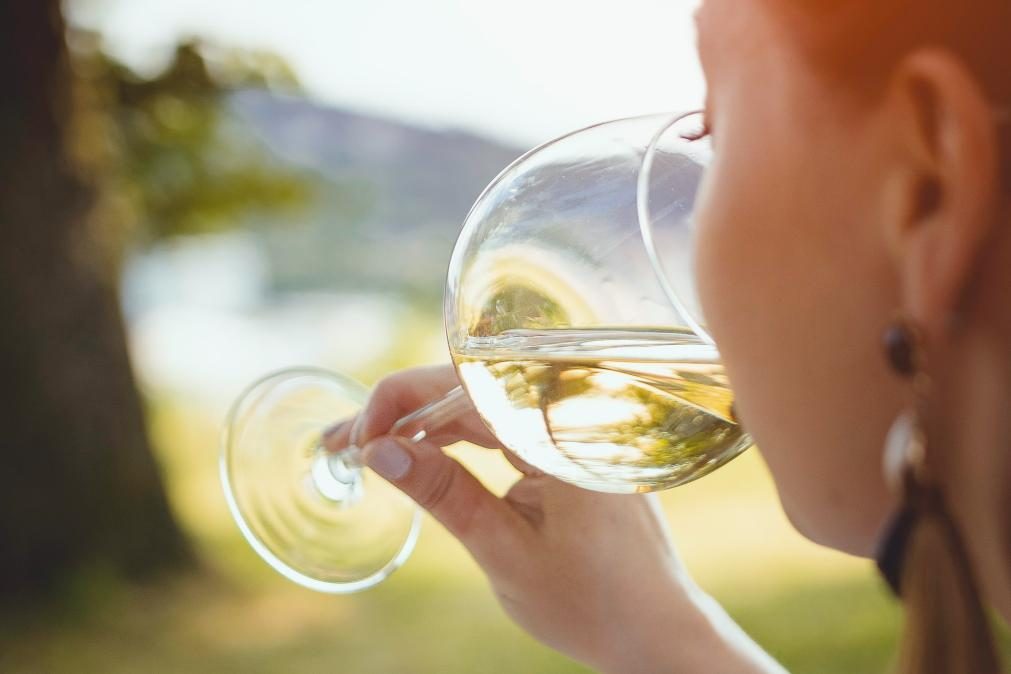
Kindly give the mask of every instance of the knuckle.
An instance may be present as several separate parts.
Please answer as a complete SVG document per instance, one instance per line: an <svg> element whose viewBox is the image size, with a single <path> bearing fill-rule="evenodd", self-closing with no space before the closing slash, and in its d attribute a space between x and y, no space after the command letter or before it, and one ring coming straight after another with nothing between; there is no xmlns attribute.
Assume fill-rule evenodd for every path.
<svg viewBox="0 0 1011 674"><path fill-rule="evenodd" d="M396 372L383 377L373 388L369 400L369 407L382 406L400 409L405 404L412 403L415 396L414 390L418 385L419 373L416 368Z"/></svg>
<svg viewBox="0 0 1011 674"><path fill-rule="evenodd" d="M421 492L418 502L424 509L432 511L438 510L445 506L453 492L453 488L458 479L458 468L449 462L446 470L438 472L434 480L425 487Z"/></svg>
<svg viewBox="0 0 1011 674"><path fill-rule="evenodd" d="M403 373L396 373L382 378L373 388L370 397L370 404L385 404L394 399L402 388L403 384Z"/></svg>

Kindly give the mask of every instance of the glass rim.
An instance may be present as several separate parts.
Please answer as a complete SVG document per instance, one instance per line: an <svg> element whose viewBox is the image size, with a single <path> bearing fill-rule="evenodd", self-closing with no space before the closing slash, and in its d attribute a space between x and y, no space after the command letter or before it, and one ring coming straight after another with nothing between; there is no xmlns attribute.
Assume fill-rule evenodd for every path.
<svg viewBox="0 0 1011 674"><path fill-rule="evenodd" d="M653 161L662 138L672 127L687 118L704 114L703 110L697 109L672 115L655 133L644 152L638 176L636 195L638 220L641 234L648 258L662 290L675 309L688 324L689 328L705 343L715 346L715 341L706 329L693 315L670 282L668 272L659 254L653 234L653 223L650 215L648 195L653 166Z"/></svg>
<svg viewBox="0 0 1011 674"><path fill-rule="evenodd" d="M697 321L669 282L667 272L658 253L653 236L647 194L653 159L660 140L671 127L684 119L705 113L702 108L692 108L688 110L656 112L625 116L594 123L574 129L539 144L523 153L503 168L485 187L478 195L462 221L464 229L471 220L477 207L484 203L486 196L500 185L512 170L543 150L567 139L590 130L625 122L640 121L657 118L659 127L644 148L637 179L636 192L636 212L642 242L655 278L667 300L696 336L706 344L715 346L715 342L706 329ZM451 254L447 276L447 288L457 253L458 240ZM443 315L448 311L451 292L444 292L443 303Z"/></svg>

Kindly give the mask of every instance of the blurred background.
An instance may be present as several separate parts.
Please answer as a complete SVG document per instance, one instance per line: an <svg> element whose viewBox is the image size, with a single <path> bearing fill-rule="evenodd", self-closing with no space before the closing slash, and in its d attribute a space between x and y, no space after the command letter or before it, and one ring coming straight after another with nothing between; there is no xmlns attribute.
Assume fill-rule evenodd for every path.
<svg viewBox="0 0 1011 674"><path fill-rule="evenodd" d="M433 0L71 0L6 3L0 12L2 185L0 189L0 368L5 380L0 510L0 672L581 672L585 669L544 648L509 623L467 554L431 520L410 563L377 589L346 598L311 594L276 575L248 549L228 515L216 475L218 437L227 406L249 381L270 370L303 363L337 369L369 383L399 367L447 360L439 308L445 268L463 217L483 186L522 151L571 129L624 115L698 107L704 91L694 52L690 1L632 0L620 3ZM819 549L794 533L782 515L761 459L752 451L710 478L661 495L679 546L695 576L760 643L792 670L811 673L885 671L897 632L899 615L867 562ZM516 475L499 455L474 448L453 449L489 485L503 493Z"/></svg>

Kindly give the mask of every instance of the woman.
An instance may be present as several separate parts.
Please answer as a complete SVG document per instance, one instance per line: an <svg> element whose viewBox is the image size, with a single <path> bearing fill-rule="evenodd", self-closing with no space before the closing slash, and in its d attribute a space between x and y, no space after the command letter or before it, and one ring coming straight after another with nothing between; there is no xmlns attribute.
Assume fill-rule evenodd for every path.
<svg viewBox="0 0 1011 674"><path fill-rule="evenodd" d="M698 13L699 48L708 85L706 115L716 151L699 203L698 280L703 307L734 387L739 415L760 446L792 523L811 540L852 553L878 557L903 598L909 617L900 665L907 671L996 671L975 591L1006 619L1011 617L1011 549L1007 522L1011 469L1011 228L1006 210L1011 174L1007 153L1011 4L1005 0L707 0ZM383 382L352 430L374 469L430 510L474 554L510 616L541 641L605 672L716 672L780 670L686 575L648 499L600 495L566 486L513 460L527 475L500 500L430 442L415 443L386 435L396 417L431 400L458 383L450 367L405 371ZM460 439L496 446L475 415L433 440L445 444Z"/></svg>

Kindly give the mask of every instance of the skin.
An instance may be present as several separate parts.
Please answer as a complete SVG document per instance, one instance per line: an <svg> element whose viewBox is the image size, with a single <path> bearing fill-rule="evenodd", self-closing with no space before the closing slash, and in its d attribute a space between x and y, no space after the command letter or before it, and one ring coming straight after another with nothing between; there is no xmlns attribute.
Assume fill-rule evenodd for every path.
<svg viewBox="0 0 1011 674"><path fill-rule="evenodd" d="M881 476L881 449L889 424L914 399L910 383L891 373L881 349L881 335L898 314L921 327L930 376L927 461L963 533L986 600L1011 618L1008 521L1011 425L1006 411L1011 389L1011 229L998 185L997 120L976 79L957 56L935 47L914 49L896 61L884 87L872 95L857 94L824 76L796 48L789 25L762 0L708 0L699 12L700 52L708 84L707 115L717 153L698 204L697 273L704 311L733 383L740 417L753 434L769 466L786 512L800 531L817 542L855 554L871 555L896 501ZM381 383L363 413L327 439L333 450L354 443L365 447L367 461L439 519L475 556L508 614L541 641L605 672L781 671L689 578L650 499L596 494L562 484L510 458L525 474L503 500L494 496L439 447L460 439L498 446L472 411L425 443L385 435L398 417L455 386L456 376L449 366L401 372Z"/></svg>
<svg viewBox="0 0 1011 674"><path fill-rule="evenodd" d="M1007 476L1009 367L1011 263L1007 205L998 188L997 118L978 81L955 54L933 47L913 50L899 60L882 91L869 96L848 90L799 57L787 23L761 4L710 0L699 14L700 52L709 85L707 108L717 150L699 206L698 281L705 312L737 394L740 416L762 448L786 511L800 531L817 542L855 554L872 554L894 504L881 476L881 448L887 428L899 410L913 403L912 384L891 373L881 350L881 335L898 314L922 328L929 379L928 462L961 526L988 598L1008 617Z"/></svg>
<svg viewBox="0 0 1011 674"><path fill-rule="evenodd" d="M895 272L881 243L881 217L871 202L879 177L864 167L879 165L882 150L865 119L850 101L841 101L793 53L780 25L750 2L745 9L711 1L699 14L700 51L708 83L707 118L716 152L700 197L697 277L708 324L720 348L736 393L739 414L757 441L774 477L786 512L800 532L819 542L858 554L869 554L891 499L879 473L881 440L902 404L902 384L891 375L879 347L880 337L898 304Z"/></svg>

